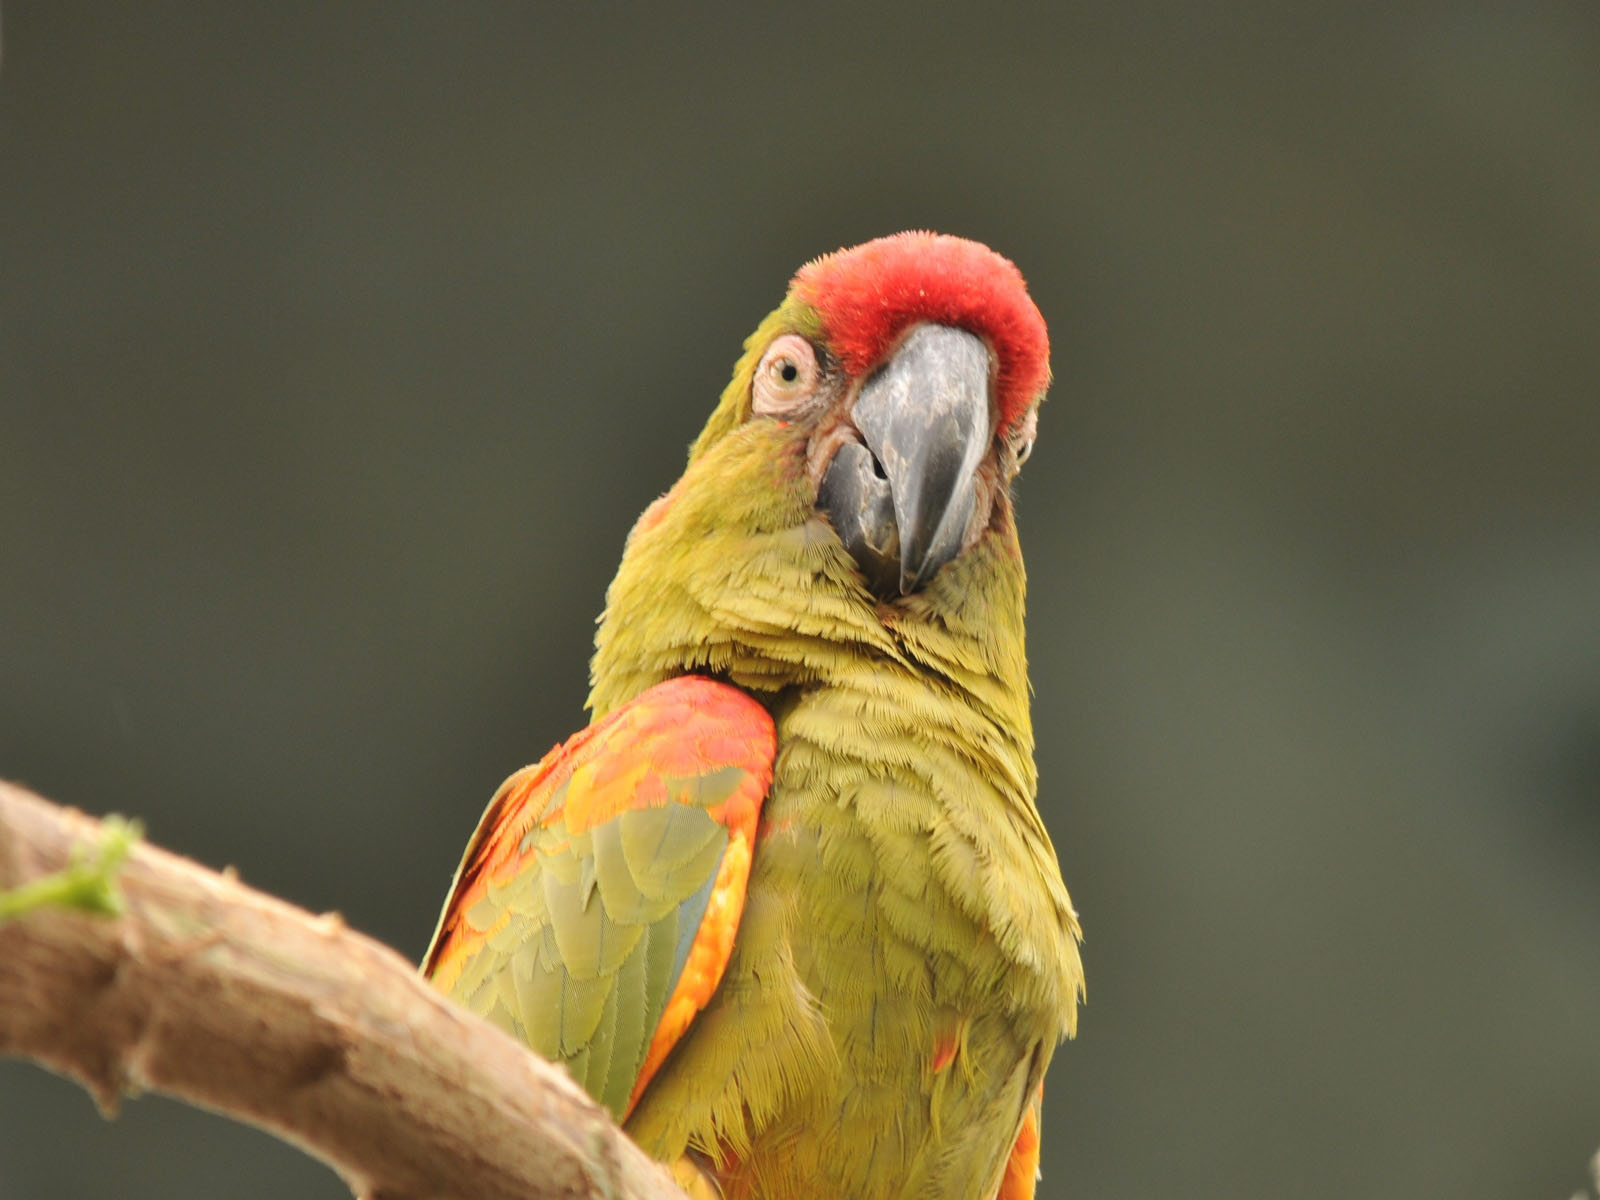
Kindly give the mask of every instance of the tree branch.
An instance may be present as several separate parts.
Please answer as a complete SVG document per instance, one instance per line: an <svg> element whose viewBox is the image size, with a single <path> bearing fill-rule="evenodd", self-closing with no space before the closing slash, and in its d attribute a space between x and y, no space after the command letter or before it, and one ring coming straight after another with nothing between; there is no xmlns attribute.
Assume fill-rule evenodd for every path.
<svg viewBox="0 0 1600 1200"><path fill-rule="evenodd" d="M381 1200L543 1200L605 1197L609 1200L684 1200L665 1172L622 1135L605 1112L562 1073L495 1028L444 1000L395 952L346 928L338 914L312 915L169 853L139 843L116 875L125 911L113 919L49 905L0 924L0 1054L29 1057L85 1085L109 1113L125 1094L152 1089L265 1128L335 1168L358 1196ZM105 836L99 822L0 781L0 889L20 888L82 860Z"/></svg>

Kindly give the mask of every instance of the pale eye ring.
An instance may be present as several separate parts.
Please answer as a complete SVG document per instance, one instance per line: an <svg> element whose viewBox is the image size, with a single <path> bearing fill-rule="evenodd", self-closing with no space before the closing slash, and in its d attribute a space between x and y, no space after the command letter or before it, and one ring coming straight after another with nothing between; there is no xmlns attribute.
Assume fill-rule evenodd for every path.
<svg viewBox="0 0 1600 1200"><path fill-rule="evenodd" d="M1016 465L1019 467L1026 463L1032 453L1035 439L1031 435L1021 440L1015 447L1014 454Z"/></svg>
<svg viewBox="0 0 1600 1200"><path fill-rule="evenodd" d="M815 351L806 339L794 334L786 334L774 340L763 355L756 370L752 393L752 405L755 412L764 415L789 415L802 407L815 393L821 374Z"/></svg>

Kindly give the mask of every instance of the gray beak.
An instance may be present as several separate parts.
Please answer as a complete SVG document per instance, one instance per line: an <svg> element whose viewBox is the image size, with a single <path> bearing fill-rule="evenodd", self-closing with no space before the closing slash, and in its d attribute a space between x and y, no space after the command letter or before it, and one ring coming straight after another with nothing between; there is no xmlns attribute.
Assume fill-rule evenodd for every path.
<svg viewBox="0 0 1600 1200"><path fill-rule="evenodd" d="M949 326L923 325L915 330L888 361L861 387L851 415L862 440L839 447L819 487L819 503L875 592L883 598L917 592L938 569L959 553L976 503L975 472L992 437L989 401L989 355L985 344L973 334Z"/></svg>

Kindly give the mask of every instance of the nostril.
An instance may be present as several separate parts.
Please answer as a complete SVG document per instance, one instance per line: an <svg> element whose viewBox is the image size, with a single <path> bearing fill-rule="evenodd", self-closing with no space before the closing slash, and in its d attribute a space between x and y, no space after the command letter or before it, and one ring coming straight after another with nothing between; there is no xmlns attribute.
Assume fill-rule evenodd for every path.
<svg viewBox="0 0 1600 1200"><path fill-rule="evenodd" d="M872 472L877 479L887 481L887 477L882 464L876 455L871 455Z"/></svg>

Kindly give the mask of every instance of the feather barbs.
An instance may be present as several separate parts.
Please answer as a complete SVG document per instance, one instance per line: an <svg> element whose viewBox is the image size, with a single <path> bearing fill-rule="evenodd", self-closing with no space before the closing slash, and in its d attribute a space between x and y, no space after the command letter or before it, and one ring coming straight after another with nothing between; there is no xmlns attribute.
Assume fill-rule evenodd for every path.
<svg viewBox="0 0 1600 1200"><path fill-rule="evenodd" d="M818 312L827 345L852 375L870 370L910 326L923 322L948 324L974 332L988 341L997 359L996 395L1000 429L1008 430L1025 416L1047 387L1050 378L1048 336L1042 316L1028 294L1022 274L1013 263L981 243L949 235L914 230L885 237L814 259L799 270L791 285L791 294Z"/></svg>

